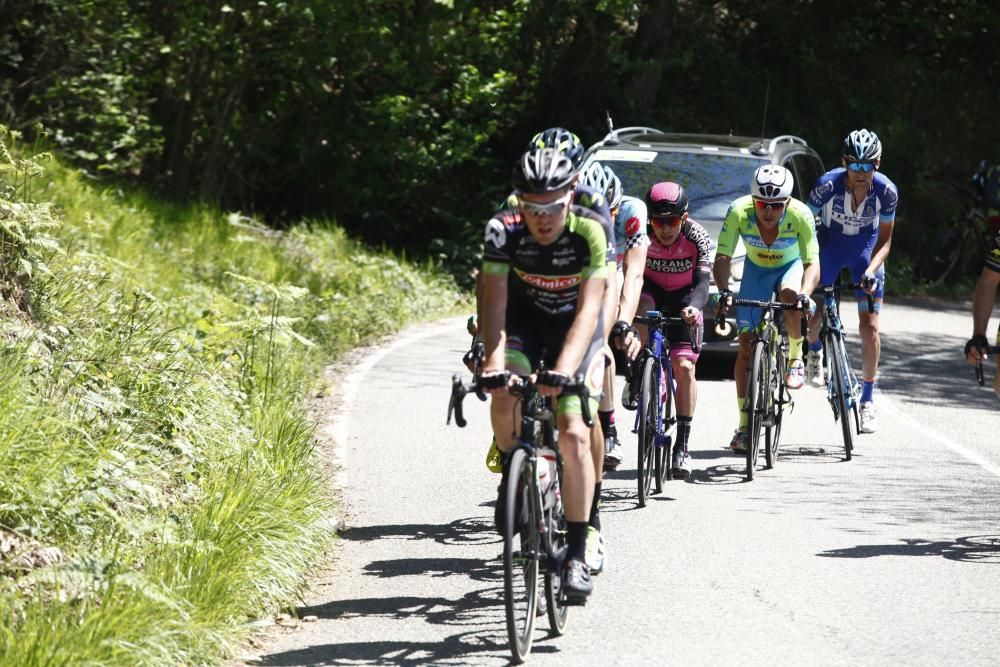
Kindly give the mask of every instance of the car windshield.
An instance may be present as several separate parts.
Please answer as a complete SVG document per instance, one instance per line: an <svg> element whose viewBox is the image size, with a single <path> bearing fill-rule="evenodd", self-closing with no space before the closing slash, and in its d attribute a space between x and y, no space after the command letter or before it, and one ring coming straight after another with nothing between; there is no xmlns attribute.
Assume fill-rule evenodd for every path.
<svg viewBox="0 0 1000 667"><path fill-rule="evenodd" d="M626 194L642 198L653 183L661 181L673 181L685 186L689 199L689 212L694 219L703 222L723 220L730 204L734 199L749 193L748 183L755 169L765 162L761 159L745 156L722 155L704 151L694 153L667 151L628 151L608 149L599 149L594 158L611 167L621 180Z"/></svg>

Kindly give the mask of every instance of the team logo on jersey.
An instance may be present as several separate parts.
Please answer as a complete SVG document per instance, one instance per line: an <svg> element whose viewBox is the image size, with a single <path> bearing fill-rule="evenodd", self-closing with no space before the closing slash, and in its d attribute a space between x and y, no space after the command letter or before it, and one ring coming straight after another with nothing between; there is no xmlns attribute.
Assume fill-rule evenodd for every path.
<svg viewBox="0 0 1000 667"><path fill-rule="evenodd" d="M625 224L625 230L627 236L633 236L639 233L641 224L638 217L633 216L628 219Z"/></svg>
<svg viewBox="0 0 1000 667"><path fill-rule="evenodd" d="M518 270L516 272L519 278L525 282L535 287L548 291L562 291L579 285L581 281L580 275L560 276L547 276L536 274L531 274Z"/></svg>
<svg viewBox="0 0 1000 667"><path fill-rule="evenodd" d="M490 244L498 248L502 248L506 242L506 229L502 222L496 218L492 218L487 224L485 232L485 240L486 244Z"/></svg>
<svg viewBox="0 0 1000 667"><path fill-rule="evenodd" d="M683 273L689 271L693 268L693 263L691 258L668 259L655 259L647 257L646 266L651 270L662 273Z"/></svg>

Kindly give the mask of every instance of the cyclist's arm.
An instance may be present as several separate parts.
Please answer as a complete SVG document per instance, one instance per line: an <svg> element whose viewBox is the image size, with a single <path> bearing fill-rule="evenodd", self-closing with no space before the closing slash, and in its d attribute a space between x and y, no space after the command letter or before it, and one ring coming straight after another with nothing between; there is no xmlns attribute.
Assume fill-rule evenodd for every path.
<svg viewBox="0 0 1000 667"><path fill-rule="evenodd" d="M720 291L725 291L729 290L729 283L731 272L731 257L726 255L717 254L713 266L713 276L717 286Z"/></svg>
<svg viewBox="0 0 1000 667"><path fill-rule="evenodd" d="M601 273L586 279L582 282L577 300L577 308L574 320L567 334L555 366L553 370L571 376L576 372L590 344L602 312L606 282L605 276Z"/></svg>
<svg viewBox="0 0 1000 667"><path fill-rule="evenodd" d="M1000 284L1000 273L987 268L984 268L976 284L973 296L973 336L981 335L985 337L992 311L997 289Z"/></svg>
<svg viewBox="0 0 1000 667"><path fill-rule="evenodd" d="M508 282L506 273L490 272L484 272L483 285L483 299L481 306L485 321L480 323L481 331L485 330L484 342L485 346L485 355L483 369L484 373L504 371L505 367L505 359L504 355L506 338L505 327L506 310L508 294Z"/></svg>
<svg viewBox="0 0 1000 667"><path fill-rule="evenodd" d="M809 295L815 290L818 284L820 275L820 266L818 262L813 262L804 265L801 294Z"/></svg>
<svg viewBox="0 0 1000 667"><path fill-rule="evenodd" d="M643 275L645 267L648 245L630 247L625 253L623 259L624 271L623 286L619 303L617 316L614 320L621 320L631 323L635 315L643 283Z"/></svg>
<svg viewBox="0 0 1000 667"><path fill-rule="evenodd" d="M878 236L873 250L872 255L867 271L870 273L875 274L882 265L890 252L892 237L894 226L894 220L879 223Z"/></svg>

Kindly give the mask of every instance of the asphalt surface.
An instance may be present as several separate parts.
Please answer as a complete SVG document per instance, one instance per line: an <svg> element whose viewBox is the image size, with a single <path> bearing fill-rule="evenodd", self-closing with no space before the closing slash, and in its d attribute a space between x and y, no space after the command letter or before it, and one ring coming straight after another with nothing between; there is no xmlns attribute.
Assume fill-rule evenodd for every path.
<svg viewBox="0 0 1000 667"><path fill-rule="evenodd" d="M743 460L725 451L736 420L735 387L724 364L700 365L699 400L690 443L696 471L688 482L673 481L642 510L636 503L634 414L618 407L617 420L626 444L626 462L604 481L603 525L608 544L608 569L595 579L595 592L586 607L573 609L565 636L550 638L545 617L538 620L531 664L740 664L881 665L1000 664L1000 403L989 390L978 388L960 353L971 326L968 304L911 303L888 305L884 313L881 376L876 398L882 428L857 439L854 460L844 462L840 434L822 390L808 387L795 393L795 409L786 419L778 465L745 483ZM463 371L460 359L469 342L461 318L411 330L353 370L345 379L346 416L335 420L344 508L342 534L327 581L310 592L298 614L311 620L270 638L251 665L403 664L508 664L499 541L491 525L497 478L483 466L490 437L487 404L466 399L467 429L444 425L451 373ZM855 331L856 314L845 311L845 319ZM860 358L856 333L849 353Z"/></svg>

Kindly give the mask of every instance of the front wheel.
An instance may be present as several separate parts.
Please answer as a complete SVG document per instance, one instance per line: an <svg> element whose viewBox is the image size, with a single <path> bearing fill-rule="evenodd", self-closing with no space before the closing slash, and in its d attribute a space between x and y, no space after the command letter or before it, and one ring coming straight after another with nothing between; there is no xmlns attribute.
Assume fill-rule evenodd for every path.
<svg viewBox="0 0 1000 667"><path fill-rule="evenodd" d="M657 379L658 375L656 367L657 362L654 358L650 357L645 360L642 369L638 421L639 421L638 438L638 501L640 507L645 507L651 490L655 464L656 436L657 432L659 389Z"/></svg>
<svg viewBox="0 0 1000 667"><path fill-rule="evenodd" d="M832 397L835 409L835 415L839 415L845 452L845 460L850 461L852 457L853 447L852 406L849 401L851 389L846 365L847 361L841 340L831 339L828 344L832 351L833 384Z"/></svg>
<svg viewBox="0 0 1000 667"><path fill-rule="evenodd" d="M540 549L540 539L538 529L539 508L535 498L537 494L532 466L525 449L519 448L514 450L510 458L505 494L504 541L503 561L504 567L504 593L507 633L513 663L520 664L531 649L537 602Z"/></svg>
<svg viewBox="0 0 1000 667"><path fill-rule="evenodd" d="M780 440L784 404L787 391L785 387L785 375L787 362L783 347L779 347L776 352L774 365L771 375L771 385L770 390L772 398L770 407L771 421L766 430L765 464L768 469L773 468L777 463Z"/></svg>
<svg viewBox="0 0 1000 667"><path fill-rule="evenodd" d="M746 403L747 407L749 435L746 456L746 481L752 481L755 475L760 443L760 439L766 408L766 393L768 389L768 381L766 364L765 343L759 342L755 344L747 377L746 392Z"/></svg>
<svg viewBox="0 0 1000 667"><path fill-rule="evenodd" d="M549 519L550 523L548 533L550 537L553 556L551 567L547 568L544 578L549 625L553 636L560 636L564 633L568 620L569 607L562 603L561 587L562 581L559 565L563 562L567 551L567 528L563 506L560 500L551 510Z"/></svg>
<svg viewBox="0 0 1000 667"><path fill-rule="evenodd" d="M672 442L676 437L676 432L671 428L674 422L673 411L674 392L672 374L668 369L661 366L662 380L665 390L663 399L659 404L659 421L662 426L660 430L663 437L662 445L656 447L656 482L655 487L656 493L661 493L665 482L671 479L671 450Z"/></svg>

